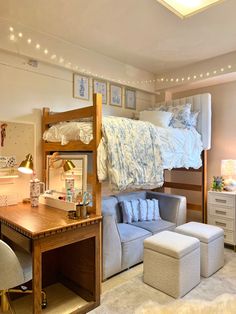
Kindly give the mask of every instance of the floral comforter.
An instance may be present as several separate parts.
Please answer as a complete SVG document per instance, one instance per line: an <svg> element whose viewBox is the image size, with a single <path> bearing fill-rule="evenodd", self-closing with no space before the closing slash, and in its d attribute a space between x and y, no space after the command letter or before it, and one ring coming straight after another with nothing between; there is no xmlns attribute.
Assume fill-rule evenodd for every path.
<svg viewBox="0 0 236 314"><path fill-rule="evenodd" d="M99 163L98 170L98 176L100 181L106 180L107 176L113 189L121 191L131 188L152 188L161 186L163 183L163 166L160 149L160 139L157 128L150 123L139 121L135 121L130 119L117 117L103 117L103 123L102 127L103 133L103 138L99 146L98 153L98 159Z"/></svg>

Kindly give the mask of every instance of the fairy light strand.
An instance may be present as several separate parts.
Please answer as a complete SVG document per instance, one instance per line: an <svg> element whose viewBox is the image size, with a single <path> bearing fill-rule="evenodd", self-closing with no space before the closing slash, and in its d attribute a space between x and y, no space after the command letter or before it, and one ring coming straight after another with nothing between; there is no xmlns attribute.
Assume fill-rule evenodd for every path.
<svg viewBox="0 0 236 314"><path fill-rule="evenodd" d="M232 64L228 64L227 66L222 66L212 71L206 71L205 73L201 72L200 74L195 73L191 75L191 74L185 76L177 77L169 77L162 76L155 79L132 80L123 80L116 78L111 77L107 78L102 74L92 72L91 70L85 69L77 65L72 63L70 60L66 60L63 56L59 56L54 52L50 52L47 48L42 46L38 41L34 41L30 38L25 38L20 30L16 36L14 28L11 25L9 28L10 33L9 36L10 41L14 42L21 41L26 41L26 44L34 46L38 53L43 53L44 57L48 57L55 62L59 63L67 68L75 70L75 71L85 75L91 76L109 81L126 84L151 84L155 83L164 84L171 82L171 83L180 84L187 81L189 82L207 78L213 77L220 73L221 75L222 73L232 71L233 67L234 68Z"/></svg>

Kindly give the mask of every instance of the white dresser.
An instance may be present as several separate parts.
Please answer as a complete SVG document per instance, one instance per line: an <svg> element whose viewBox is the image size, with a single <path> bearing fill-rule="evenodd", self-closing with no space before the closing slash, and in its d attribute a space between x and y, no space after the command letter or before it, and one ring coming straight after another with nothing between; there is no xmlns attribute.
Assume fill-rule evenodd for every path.
<svg viewBox="0 0 236 314"><path fill-rule="evenodd" d="M234 250L236 251L236 221L235 217L236 207L236 192L228 192L224 191L222 192L208 191L208 204L207 208L208 214L208 224L218 226L224 229L224 243L230 244L234 246Z"/></svg>

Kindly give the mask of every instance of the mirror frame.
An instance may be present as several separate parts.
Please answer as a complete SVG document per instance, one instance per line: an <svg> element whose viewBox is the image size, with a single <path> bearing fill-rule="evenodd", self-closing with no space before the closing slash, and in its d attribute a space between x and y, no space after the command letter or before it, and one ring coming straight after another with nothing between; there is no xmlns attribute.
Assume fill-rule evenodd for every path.
<svg viewBox="0 0 236 314"><path fill-rule="evenodd" d="M87 192L87 166L88 162L87 159L87 155L79 154L61 154L59 153L57 157L58 157L59 160L71 160L72 162L75 160L81 160L82 162L82 192L83 194L86 190ZM49 188L50 184L49 185L50 175L50 168L49 163L50 165L50 159L52 156L53 155L49 155L47 156L46 171L46 190L50 190L49 189L54 191L57 193L64 193L61 191L59 191L52 188L53 187Z"/></svg>

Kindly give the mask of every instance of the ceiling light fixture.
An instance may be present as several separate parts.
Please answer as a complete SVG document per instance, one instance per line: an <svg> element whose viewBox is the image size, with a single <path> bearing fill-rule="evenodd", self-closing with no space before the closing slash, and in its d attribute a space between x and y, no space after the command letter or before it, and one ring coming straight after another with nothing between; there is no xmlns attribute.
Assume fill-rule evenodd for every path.
<svg viewBox="0 0 236 314"><path fill-rule="evenodd" d="M223 1L224 0L156 0L160 3L177 15L182 18L188 17L201 11L204 10L210 6L219 3Z"/></svg>

